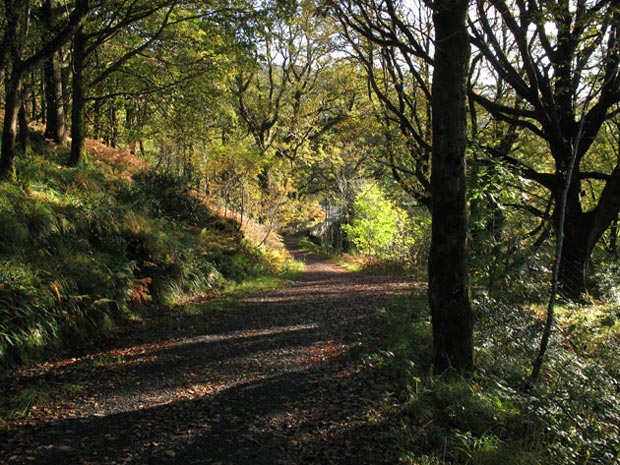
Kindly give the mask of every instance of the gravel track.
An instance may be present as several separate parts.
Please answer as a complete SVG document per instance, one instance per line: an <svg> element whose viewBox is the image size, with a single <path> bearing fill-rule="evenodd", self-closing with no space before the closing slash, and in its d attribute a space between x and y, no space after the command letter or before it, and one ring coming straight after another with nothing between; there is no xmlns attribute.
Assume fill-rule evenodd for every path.
<svg viewBox="0 0 620 465"><path fill-rule="evenodd" d="M294 252L307 263L304 274L277 290L242 300L235 308L204 317L188 316L171 320L156 316L99 349L74 357L15 370L4 378L5 404L15 404L15 396L26 397L29 386L48 393L48 398L35 399L27 415L10 420L0 432L0 464L179 464L247 465L268 464L396 464L400 445L394 425L398 422L386 404L387 381L362 357L370 342L381 336L376 312L391 296L406 293L412 286L405 278L358 275L334 264Z"/></svg>

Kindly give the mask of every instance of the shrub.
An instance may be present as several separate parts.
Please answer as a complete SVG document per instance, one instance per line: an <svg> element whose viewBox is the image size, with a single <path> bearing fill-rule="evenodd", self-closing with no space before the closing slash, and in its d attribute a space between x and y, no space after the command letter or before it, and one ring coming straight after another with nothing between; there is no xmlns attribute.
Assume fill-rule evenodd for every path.
<svg viewBox="0 0 620 465"><path fill-rule="evenodd" d="M354 212L351 224L343 225L344 230L350 240L359 252L365 255L383 258L388 258L392 256L392 248L396 235L399 230L399 224L405 215L403 211L396 207L385 196L380 187L373 183L369 183L356 194L354 202Z"/></svg>
<svg viewBox="0 0 620 465"><path fill-rule="evenodd" d="M620 262L615 261L601 263L597 272L592 276L595 283L594 289L600 298L608 302L612 302L616 304L620 304Z"/></svg>
<svg viewBox="0 0 620 465"><path fill-rule="evenodd" d="M193 195L187 179L181 176L165 171L151 170L134 174L134 183L131 196L134 204L138 207L148 209L155 217L166 217L173 220L187 223L194 226L204 227L213 224L217 224L218 220L206 206L203 202Z"/></svg>

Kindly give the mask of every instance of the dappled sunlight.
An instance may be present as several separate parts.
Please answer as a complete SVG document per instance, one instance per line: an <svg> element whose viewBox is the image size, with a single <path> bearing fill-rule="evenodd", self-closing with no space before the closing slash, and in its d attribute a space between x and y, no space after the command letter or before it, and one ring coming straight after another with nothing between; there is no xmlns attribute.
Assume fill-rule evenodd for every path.
<svg viewBox="0 0 620 465"><path fill-rule="evenodd" d="M116 380L120 374L125 381L133 381L129 387L124 384L110 387L104 398L90 397L83 403L68 410L66 406L62 407L66 418L74 418L95 413L111 414L141 409L148 405L165 405L178 400L193 399L215 394L234 386L245 383L247 379L261 380L282 372L306 368L340 354L349 346L317 343L310 347L292 344L283 354L280 346L284 341L275 341L271 344L279 347L271 350L257 346L257 340L280 336L290 336L303 331L316 330L319 326L315 323L281 327L236 331L224 334L210 334L113 349L94 353L81 357L45 363L38 366L19 370L14 377L35 382L39 379L53 379L59 383L65 382L77 372L88 373L92 372ZM188 353L208 350L208 344L219 345L218 351L238 349L239 355L227 359L213 360L209 367L196 370L191 357L186 361ZM149 382L140 376L140 371L152 366L167 366L185 367L189 371ZM239 377L238 372L244 373L244 377ZM35 410L31 417L38 416ZM50 412L45 409L44 416Z"/></svg>
<svg viewBox="0 0 620 465"><path fill-rule="evenodd" d="M85 363L103 357L117 358L116 362L105 363L106 366L119 365L127 366L153 360L156 352L161 352L167 349L201 343L231 341L242 338L274 335L289 332L300 331L317 328L318 324L306 324L286 327L277 327L266 329L258 329L247 331L236 331L229 334L209 334L187 338L174 339L167 341L160 341L153 343L137 345L98 352L75 358L68 358L56 361L42 363L36 366L20 368L15 371L15 376L22 378L31 378L45 375L51 372L56 372L64 368Z"/></svg>

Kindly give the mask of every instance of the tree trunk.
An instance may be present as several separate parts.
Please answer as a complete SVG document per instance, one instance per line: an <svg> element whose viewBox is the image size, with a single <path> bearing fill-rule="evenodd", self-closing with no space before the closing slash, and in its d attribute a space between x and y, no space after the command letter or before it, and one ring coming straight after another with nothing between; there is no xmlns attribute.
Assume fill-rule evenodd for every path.
<svg viewBox="0 0 620 465"><path fill-rule="evenodd" d="M20 106L21 74L14 72L8 82L6 92L5 99L4 118L0 162L0 180L12 179L15 175L14 163L16 152L15 144L17 135L17 127L18 113Z"/></svg>
<svg viewBox="0 0 620 465"><path fill-rule="evenodd" d="M591 251L596 241L591 242L590 238L593 232L592 215L582 211L580 199L580 184L577 180L569 191L566 208L566 215L558 278L558 289L562 297L571 300L579 300L587 291L587 273ZM553 218L556 234L559 226L556 213ZM555 208L556 212L560 210L560 202L556 199Z"/></svg>
<svg viewBox="0 0 620 465"><path fill-rule="evenodd" d="M579 300L588 290L587 280L590 257L595 246L612 223L617 218L620 211L620 164L615 168L601 193L598 204L594 209L584 212L581 203L581 186L578 179L578 170L574 176L575 180L568 194L566 210L565 235L559 274L559 288L564 297L571 300ZM555 189L555 210L559 212L559 189ZM558 224L557 213L552 220L557 232Z"/></svg>
<svg viewBox="0 0 620 465"><path fill-rule="evenodd" d="M611 223L609 242L608 246L607 251L613 258L618 258L618 245L617 247L618 239L618 220L617 218Z"/></svg>
<svg viewBox="0 0 620 465"><path fill-rule="evenodd" d="M92 137L96 140L101 140L102 135L103 131L102 126L102 120L101 116L102 108L102 99L96 99L94 103L93 114L93 128Z"/></svg>
<svg viewBox="0 0 620 465"><path fill-rule="evenodd" d="M435 370L442 371L451 368L461 371L467 371L473 369L473 326L474 320L468 293L466 247L467 225L465 168L466 127L466 83L470 52L469 43L465 22L468 0L438 0L435 4L434 18L436 46L432 90L432 124L433 128L431 184L432 202L432 238L429 259L429 295L433 332Z"/></svg>
<svg viewBox="0 0 620 465"><path fill-rule="evenodd" d="M62 74L60 61L58 51L44 64L45 88L46 114L46 120L45 137L52 139L59 144L66 144L66 134L65 117L63 95Z"/></svg>
<svg viewBox="0 0 620 465"><path fill-rule="evenodd" d="M38 106L37 90L38 80L38 74L36 70L32 70L30 77L32 85L32 90L30 93L30 116L29 121L40 121L41 117Z"/></svg>
<svg viewBox="0 0 620 465"><path fill-rule="evenodd" d="M32 148L31 144L30 131L28 122L28 118L25 106L25 95L22 94L20 101L20 108L18 112L19 132L19 140L21 147L22 153L29 153Z"/></svg>
<svg viewBox="0 0 620 465"><path fill-rule="evenodd" d="M46 127L44 136L53 140L58 144L66 144L66 131L63 95L62 70L61 65L61 52L55 51L46 61L43 68L45 85L46 119ZM55 0L45 0L43 11L47 28L52 34L56 27Z"/></svg>
<svg viewBox="0 0 620 465"><path fill-rule="evenodd" d="M271 175L269 166L265 164L260 170L257 177L259 187L260 191L260 202L257 220L259 224L264 224L268 210L270 194Z"/></svg>
<svg viewBox="0 0 620 465"><path fill-rule="evenodd" d="M4 67L5 79L5 98L3 128L0 158L0 180L13 179L15 175L14 163L16 152L18 113L21 106L20 98L24 71L21 66L21 59L28 26L29 2L5 1L5 12L6 20L5 35L0 53L2 59L0 64Z"/></svg>
<svg viewBox="0 0 620 465"><path fill-rule="evenodd" d="M85 113L86 99L84 85L84 78L83 74L85 54L86 38L80 27L74 38L73 63L72 107L71 122L71 151L68 163L69 166L77 166L82 158L85 150Z"/></svg>
<svg viewBox="0 0 620 465"><path fill-rule="evenodd" d="M117 148L118 144L118 121L116 107L117 103L115 99L111 99L109 102L109 124L108 145L113 148Z"/></svg>
<svg viewBox="0 0 620 465"><path fill-rule="evenodd" d="M40 121L44 126L46 123L47 114L47 109L45 95L45 80L43 74L42 77L39 81L40 88L38 94L39 104L41 109L40 116Z"/></svg>
<svg viewBox="0 0 620 465"><path fill-rule="evenodd" d="M561 296L569 300L579 300L587 291L587 279L590 256L593 249L603 233L607 228L608 224L598 232L595 220L596 210L584 212L581 201L582 197L582 186L578 174L578 166L576 166L566 198L564 232L558 278L558 289ZM566 182L562 173L566 171L563 167L556 168L557 186L554 190L554 214L552 220L556 235L559 230L560 213L562 204L562 187Z"/></svg>
<svg viewBox="0 0 620 465"><path fill-rule="evenodd" d="M601 194L598 203L594 209L584 212L581 202L581 185L578 178L578 171L575 171L574 180L568 193L566 209L565 234L559 277L559 288L565 298L572 300L579 300L588 289L587 280L590 257L595 246L612 223L617 218L620 211L620 163L614 169ZM556 192L555 199L555 211L559 211L559 197ZM558 227L557 212L553 219L556 232Z"/></svg>

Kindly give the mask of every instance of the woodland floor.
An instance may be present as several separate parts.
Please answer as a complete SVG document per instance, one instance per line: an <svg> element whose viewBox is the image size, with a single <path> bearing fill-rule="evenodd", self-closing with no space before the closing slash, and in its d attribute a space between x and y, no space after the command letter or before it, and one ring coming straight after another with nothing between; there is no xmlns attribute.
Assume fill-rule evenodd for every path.
<svg viewBox="0 0 620 465"><path fill-rule="evenodd" d="M78 356L38 364L7 373L2 381L3 409L28 400L28 393L39 393L24 414L15 416L0 429L0 464L239 464L395 464L398 460L400 441L388 393L389 381L363 355L381 334L376 312L391 296L406 293L412 286L405 278L374 276L353 273L329 262L304 256L306 272L280 289L240 301L234 308L201 315L166 316L154 314L122 334Z"/></svg>

